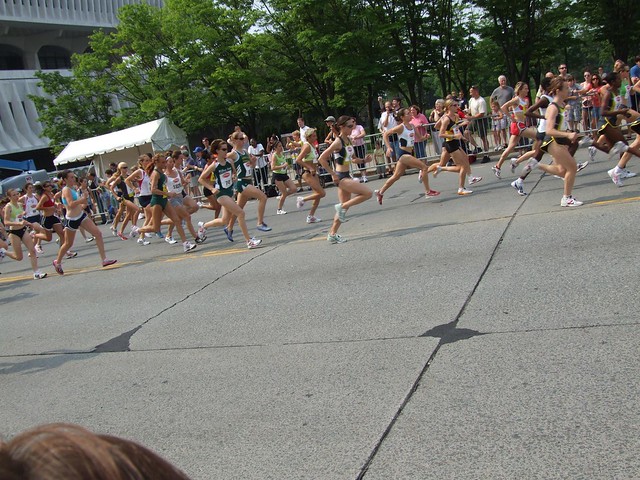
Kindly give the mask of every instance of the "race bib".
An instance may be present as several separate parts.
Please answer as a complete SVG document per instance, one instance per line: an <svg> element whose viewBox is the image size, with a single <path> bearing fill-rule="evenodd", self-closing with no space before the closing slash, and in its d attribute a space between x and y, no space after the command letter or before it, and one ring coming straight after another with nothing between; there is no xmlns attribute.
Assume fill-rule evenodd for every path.
<svg viewBox="0 0 640 480"><path fill-rule="evenodd" d="M232 173L231 171L227 171L222 173L220 180L221 180L222 186L221 184L222 189L227 189L231 187L233 183Z"/></svg>

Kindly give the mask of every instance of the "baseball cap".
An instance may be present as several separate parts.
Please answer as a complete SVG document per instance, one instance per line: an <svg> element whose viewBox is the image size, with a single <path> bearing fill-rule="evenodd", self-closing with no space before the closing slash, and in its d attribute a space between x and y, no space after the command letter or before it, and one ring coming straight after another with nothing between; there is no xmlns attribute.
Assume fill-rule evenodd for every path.
<svg viewBox="0 0 640 480"><path fill-rule="evenodd" d="M203 148L201 147L196 147L193 152L194 153L202 152L203 150Z"/></svg>
<svg viewBox="0 0 640 480"><path fill-rule="evenodd" d="M336 122L336 120L334 116L329 116L323 121L326 122L330 122L328 121L335 122Z"/></svg>

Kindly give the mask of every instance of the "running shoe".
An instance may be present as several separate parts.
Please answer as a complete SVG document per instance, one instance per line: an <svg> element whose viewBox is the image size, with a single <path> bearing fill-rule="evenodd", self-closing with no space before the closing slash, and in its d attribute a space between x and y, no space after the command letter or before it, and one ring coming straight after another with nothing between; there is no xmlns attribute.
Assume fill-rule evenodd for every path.
<svg viewBox="0 0 640 480"><path fill-rule="evenodd" d="M197 225L198 225L198 236L201 237L205 237L206 239L206 230L204 226L204 222L200 221Z"/></svg>
<svg viewBox="0 0 640 480"><path fill-rule="evenodd" d="M593 143L593 139L588 136L584 136L578 143L579 146L582 147L587 146L591 146Z"/></svg>
<svg viewBox="0 0 640 480"><path fill-rule="evenodd" d="M256 226L257 230L265 232L270 231L273 229L266 224L267 223L263 223Z"/></svg>
<svg viewBox="0 0 640 480"><path fill-rule="evenodd" d="M482 177L478 176L471 176L469 179L469 185L472 185L478 183L482 180Z"/></svg>
<svg viewBox="0 0 640 480"><path fill-rule="evenodd" d="M561 207L574 207L583 205L583 202L577 200L571 196L565 197L567 196L563 196L561 200Z"/></svg>
<svg viewBox="0 0 640 480"><path fill-rule="evenodd" d="M222 228L229 241L231 242L235 241L233 239L233 230L228 230L227 226L226 226Z"/></svg>
<svg viewBox="0 0 640 480"><path fill-rule="evenodd" d="M346 242L347 241L345 238L338 234L333 235L329 234L328 233L327 240L332 244L341 244Z"/></svg>
<svg viewBox="0 0 640 480"><path fill-rule="evenodd" d="M474 192L465 188L459 188L457 194L462 196L467 195L469 195L473 193Z"/></svg>
<svg viewBox="0 0 640 480"><path fill-rule="evenodd" d="M171 245L177 243L177 239L176 241L172 236L166 236L165 238L165 242Z"/></svg>
<svg viewBox="0 0 640 480"><path fill-rule="evenodd" d="M442 171L442 167L439 165L437 165L435 171L434 169L433 174L434 178Z"/></svg>
<svg viewBox="0 0 640 480"><path fill-rule="evenodd" d="M418 183L421 184L423 183L423 172L421 169L418 174Z"/></svg>
<svg viewBox="0 0 640 480"><path fill-rule="evenodd" d="M54 260L53 263L52 263L55 270L59 275L64 275L64 272L61 264L56 260Z"/></svg>
<svg viewBox="0 0 640 480"><path fill-rule="evenodd" d="M117 236L117 232L115 228L112 226L110 227L111 233L113 236Z"/></svg>
<svg viewBox="0 0 640 480"><path fill-rule="evenodd" d="M131 237L135 237L139 235L139 228L136 226L132 226L131 231L130 233Z"/></svg>
<svg viewBox="0 0 640 480"><path fill-rule="evenodd" d="M523 196L527 195L523 188L523 183L522 179L519 178L512 182L511 181L511 186L517 191L519 195Z"/></svg>
<svg viewBox="0 0 640 480"><path fill-rule="evenodd" d="M68 251L66 254L66 258L69 259L77 257L78 253L74 251Z"/></svg>
<svg viewBox="0 0 640 480"><path fill-rule="evenodd" d="M597 149L595 147L591 146L589 148L588 146L588 151L591 163L595 161L596 153Z"/></svg>
<svg viewBox="0 0 640 480"><path fill-rule="evenodd" d="M253 238L251 238L247 243L247 247L248 249L252 249L256 248L261 244L262 240Z"/></svg>
<svg viewBox="0 0 640 480"><path fill-rule="evenodd" d="M183 243L183 248L185 253L189 252L197 247L196 246L196 245L187 241Z"/></svg>
<svg viewBox="0 0 640 480"><path fill-rule="evenodd" d="M322 220L318 217L312 216L313 215L308 215L306 219L306 223L310 224L313 223L317 223L321 221Z"/></svg>
<svg viewBox="0 0 640 480"><path fill-rule="evenodd" d="M618 155L628 150L628 145L621 141L619 141L614 144L609 153L610 156Z"/></svg>
<svg viewBox="0 0 640 480"><path fill-rule="evenodd" d="M367 177L363 175L362 178L361 183L368 183L368 179Z"/></svg>
<svg viewBox="0 0 640 480"><path fill-rule="evenodd" d="M36 271L35 273L34 271L33 278L36 279L42 279L46 277L47 275L47 274L40 271Z"/></svg>
<svg viewBox="0 0 640 480"><path fill-rule="evenodd" d="M300 196L298 196L296 200L296 205L298 209L301 209L304 205L305 202L304 197Z"/></svg>
<svg viewBox="0 0 640 480"><path fill-rule="evenodd" d="M511 173L513 174L516 172L517 164L518 166L517 159L513 158L512 158L510 160Z"/></svg>
<svg viewBox="0 0 640 480"><path fill-rule="evenodd" d="M206 235L202 235L198 234L195 239L195 243L198 244L203 244L207 237Z"/></svg>
<svg viewBox="0 0 640 480"><path fill-rule="evenodd" d="M288 212L282 209L277 209L277 210L276 214L279 215L286 215L287 213Z"/></svg>
<svg viewBox="0 0 640 480"><path fill-rule="evenodd" d="M382 205L383 201L383 195L379 190L375 190L374 192L376 196L377 200L380 205Z"/></svg>
<svg viewBox="0 0 640 480"><path fill-rule="evenodd" d="M623 186L623 182L620 173L616 171L618 167L615 167L607 172L610 177L616 186L621 187Z"/></svg>
<svg viewBox="0 0 640 480"><path fill-rule="evenodd" d="M104 261L103 259L102 265L103 267L107 267L116 263L117 261L118 260L110 259L105 259Z"/></svg>
<svg viewBox="0 0 640 480"><path fill-rule="evenodd" d="M525 165L524 170L526 172L530 172L533 168L537 167L538 163L539 163L537 159L533 158L528 161L529 162Z"/></svg>
<svg viewBox="0 0 640 480"><path fill-rule="evenodd" d="M36 244L34 248L37 253L42 254L43 252L43 250L40 244Z"/></svg>
<svg viewBox="0 0 640 480"><path fill-rule="evenodd" d="M495 175L498 179L501 179L501 169L496 166L492 166L491 168Z"/></svg>
<svg viewBox="0 0 640 480"><path fill-rule="evenodd" d="M138 238L137 240L137 244L142 245L140 246L145 246L150 244L150 242L144 238Z"/></svg>
<svg viewBox="0 0 640 480"><path fill-rule="evenodd" d="M429 190L426 194L427 197L434 197L440 195L441 191Z"/></svg>
<svg viewBox="0 0 640 480"><path fill-rule="evenodd" d="M6 253L6 249L2 248L0 248L0 263L5 257Z"/></svg>
<svg viewBox="0 0 640 480"><path fill-rule="evenodd" d="M589 162L588 159L587 161L578 163L577 166L577 172L579 172L588 166Z"/></svg>
<svg viewBox="0 0 640 480"><path fill-rule="evenodd" d="M155 233L157 235L155 236L161 239L165 237L164 236L161 231L159 231Z"/></svg>
<svg viewBox="0 0 640 480"><path fill-rule="evenodd" d="M89 243L95 240L95 237L91 236L90 236L86 238L86 242Z"/></svg>
<svg viewBox="0 0 640 480"><path fill-rule="evenodd" d="M623 169L623 173L622 177L625 178L632 178L638 175L637 174L637 173L629 171L627 168Z"/></svg>
<svg viewBox="0 0 640 480"><path fill-rule="evenodd" d="M345 221L346 223L346 210L343 208L341 203L337 204L336 203L334 207L338 216L339 221L344 223Z"/></svg>
<svg viewBox="0 0 640 480"><path fill-rule="evenodd" d="M124 240L122 241L128 240L128 237L122 233L120 232L118 232L117 235L121 240Z"/></svg>

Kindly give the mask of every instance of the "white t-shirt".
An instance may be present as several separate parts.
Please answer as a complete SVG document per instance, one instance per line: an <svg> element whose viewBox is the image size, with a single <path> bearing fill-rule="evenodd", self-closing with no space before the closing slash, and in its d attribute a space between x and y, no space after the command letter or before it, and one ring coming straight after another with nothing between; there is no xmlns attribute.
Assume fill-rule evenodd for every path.
<svg viewBox="0 0 640 480"><path fill-rule="evenodd" d="M304 142L307 140L306 137L306 133L310 128L310 127L305 125L305 126L299 128L300 133L301 141Z"/></svg>
<svg viewBox="0 0 640 480"><path fill-rule="evenodd" d="M257 157L257 161L256 166L258 168L262 168L267 165L267 161L264 154L264 148L262 144L258 143L256 147L250 146L248 148L248 153Z"/></svg>
<svg viewBox="0 0 640 480"><path fill-rule="evenodd" d="M486 101L480 95L477 99L472 97L469 100L469 109L471 116L475 116L481 113L486 117L487 111Z"/></svg>
<svg viewBox="0 0 640 480"><path fill-rule="evenodd" d="M388 112L386 111L381 114L381 117L379 123L379 130L383 133L388 130L397 126L397 122L396 120L393 112ZM388 122L385 128L383 125L384 123L387 118L388 116Z"/></svg>

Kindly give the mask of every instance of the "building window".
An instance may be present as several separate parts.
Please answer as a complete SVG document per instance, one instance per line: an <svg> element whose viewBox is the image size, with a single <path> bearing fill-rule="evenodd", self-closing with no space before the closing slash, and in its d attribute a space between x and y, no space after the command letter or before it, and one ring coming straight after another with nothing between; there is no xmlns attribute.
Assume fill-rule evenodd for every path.
<svg viewBox="0 0 640 480"><path fill-rule="evenodd" d="M49 69L70 69L71 67L70 55L64 48L55 46L44 46L38 51L38 56L40 64L40 68L44 70Z"/></svg>
<svg viewBox="0 0 640 480"><path fill-rule="evenodd" d="M0 45L0 70L24 70L24 64L23 60L22 53L18 48L8 45Z"/></svg>

